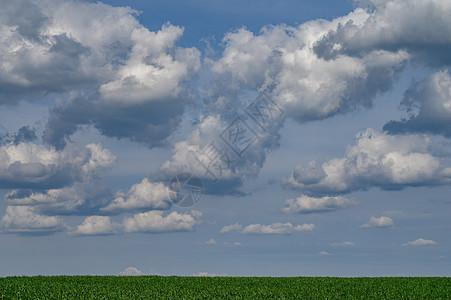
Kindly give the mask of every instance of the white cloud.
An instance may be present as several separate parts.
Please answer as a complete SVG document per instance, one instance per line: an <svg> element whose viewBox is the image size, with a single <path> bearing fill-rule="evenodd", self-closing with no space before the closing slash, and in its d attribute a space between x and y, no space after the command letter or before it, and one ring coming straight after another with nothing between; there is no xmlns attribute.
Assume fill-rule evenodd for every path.
<svg viewBox="0 0 451 300"><path fill-rule="evenodd" d="M341 196L331 197L326 196L319 198L310 197L305 195L300 196L295 199L289 199L285 201L285 207L281 210L286 213L301 213L322 212L333 211L339 209L345 208L358 202Z"/></svg>
<svg viewBox="0 0 451 300"><path fill-rule="evenodd" d="M210 245L215 245L218 243L212 238L209 239L209 240L205 242L205 244Z"/></svg>
<svg viewBox="0 0 451 300"><path fill-rule="evenodd" d="M232 232L236 232L241 231L242 227L243 226L238 223L234 223L236 224L224 226L220 231L221 234L226 233Z"/></svg>
<svg viewBox="0 0 451 300"><path fill-rule="evenodd" d="M140 270L135 267L129 267L119 273L120 276L141 276L145 274Z"/></svg>
<svg viewBox="0 0 451 300"><path fill-rule="evenodd" d="M111 197L109 190L103 185L101 180L105 174L116 162L116 157L108 150L102 148L100 144L89 144L84 147L79 147L71 145L60 151L56 150L52 147L47 147L28 142L16 144L9 143L0 147L0 186L15 188L5 195L5 201L10 205L34 205L36 212L43 212L47 214L60 214L75 213L90 214L107 204Z"/></svg>
<svg viewBox="0 0 451 300"><path fill-rule="evenodd" d="M152 211L136 214L132 217L128 217L124 218L123 224L125 232L136 232L157 233L161 232L184 231L190 231L194 230L194 226L200 222L199 219L203 213L193 210L190 213L180 214L174 211L165 216L163 211Z"/></svg>
<svg viewBox="0 0 451 300"><path fill-rule="evenodd" d="M372 51L367 49L356 55L344 53L325 59L318 55L317 45L325 36L336 31L345 24L353 24L357 32L366 22L371 20L371 14L361 9L357 9L346 16L329 21L319 20L311 21L296 27L281 25L266 27L257 35L245 29L225 34L226 46L222 58L212 64L212 70L217 73L221 80L228 80L228 86L235 87L246 86L257 89L268 87L272 88L271 95L283 108L287 115L301 122L317 119L324 119L339 113L347 112L357 107L370 107L373 99L377 92L389 90L394 76L401 71L409 58L409 53L402 50L389 51L378 49ZM217 100L218 105L228 106L226 102Z"/></svg>
<svg viewBox="0 0 451 300"><path fill-rule="evenodd" d="M101 207L104 207L111 198L111 194L108 189L98 182L86 182L76 183L72 186L58 189L52 189L44 191L18 190L14 190L6 194L5 201L11 205L29 205L33 206L38 210L50 214L66 214L75 213L88 215L98 211Z"/></svg>
<svg viewBox="0 0 451 300"><path fill-rule="evenodd" d="M405 135L393 136L386 133L378 133L370 128L356 136L356 145L348 147L343 158L332 159L319 166L323 175L314 181L307 178L310 176L298 176L296 169L292 175L282 180L282 184L287 187L320 194L335 193L346 193L356 190L364 189L374 186L378 186L382 188L402 188L408 186L415 186L445 184L451 182L451 169L441 166L439 158L428 153L430 140L426 137L419 135ZM318 170L313 170L316 175Z"/></svg>
<svg viewBox="0 0 451 300"><path fill-rule="evenodd" d="M332 246L337 247L345 247L354 246L355 244L354 242L346 241L342 242L336 242L331 244Z"/></svg>
<svg viewBox="0 0 451 300"><path fill-rule="evenodd" d="M330 256L331 254L329 252L325 251L320 251L318 254L322 256Z"/></svg>
<svg viewBox="0 0 451 300"><path fill-rule="evenodd" d="M368 1L360 1L363 5L372 4L371 15L362 25L346 23L323 39L322 46L327 49L329 55L337 55L345 53L353 53L375 48L382 49L396 49L403 48L415 54L420 61L437 64L450 61L445 54L448 50L443 46L451 44L451 26L450 15L451 5L448 1L425 0L393 0L387 1L372 0ZM436 22L429 21L436 20Z"/></svg>
<svg viewBox="0 0 451 300"><path fill-rule="evenodd" d="M253 224L246 226L242 231L243 234L264 234L262 235L269 234L291 234L295 232L307 231L311 231L315 228L315 224L306 224L293 226L291 223L274 223L269 225Z"/></svg>
<svg viewBox="0 0 451 300"><path fill-rule="evenodd" d="M199 58L200 52L194 48L181 48L175 47L175 42L183 35L183 29L166 23L158 32L154 33L143 27L134 28L131 34L131 39L133 47L125 64L118 68L117 73L114 80L100 86L99 90L104 100L130 104L167 98L177 97L181 91L180 82L189 78L200 68L200 62ZM171 55L171 49L176 53Z"/></svg>
<svg viewBox="0 0 451 300"><path fill-rule="evenodd" d="M237 246L241 246L243 245L239 242L234 242L234 244L232 245Z"/></svg>
<svg viewBox="0 0 451 300"><path fill-rule="evenodd" d="M388 217L384 216L379 217L379 218L373 216L371 217L370 217L369 221L363 225L361 226L364 228L377 228L375 227L382 228L393 227L394 225L394 223L392 219Z"/></svg>
<svg viewBox="0 0 451 300"><path fill-rule="evenodd" d="M0 85L9 87L0 91L0 104L17 102L23 99L38 99L49 94L59 94L68 99L52 108L44 136L45 141L61 149L80 125L93 125L104 135L119 138L126 138L152 147L168 143L168 138L178 126L186 105L193 100L188 83L197 73L200 68L200 51L195 48L186 48L175 45L185 31L182 27L165 24L157 31L150 31L137 21L138 12L127 7L114 7L105 4L74 1L31 1L3 2L4 9L0 13L0 55L3 59L0 71Z"/></svg>
<svg viewBox="0 0 451 300"><path fill-rule="evenodd" d="M242 193L241 188L245 179L256 176L263 165L265 155L265 151L272 147L277 139L277 134L271 137L270 133L259 135L258 140L250 147L246 150L242 157L238 157L231 149L225 147L223 142L220 141L219 135L230 124L221 118L221 115L212 114L201 118L195 129L183 140L175 144L172 150L173 153L171 159L164 162L159 169L158 175L163 178L169 179L178 174L185 172L191 173L201 179L206 193L225 194L235 194ZM210 159L208 155L212 150L220 154L220 159L214 162L209 162ZM200 160L203 164L199 163Z"/></svg>
<svg viewBox="0 0 451 300"><path fill-rule="evenodd" d="M77 226L77 229L72 234L79 235L105 235L117 233L120 228L120 225L112 222L111 221L110 217L106 216L90 216L84 219L82 224Z"/></svg>
<svg viewBox="0 0 451 300"><path fill-rule="evenodd" d="M192 276L197 277L211 277L226 276L224 275L217 274L215 273L203 272L200 272L192 274Z"/></svg>
<svg viewBox="0 0 451 300"><path fill-rule="evenodd" d="M433 245L437 245L437 242L436 242L432 240L427 240L422 238L418 238L418 239L414 241L410 241L406 243L403 244L403 246L420 246Z"/></svg>
<svg viewBox="0 0 451 300"><path fill-rule="evenodd" d="M117 159L108 149L102 149L101 145L97 144L89 144L82 148L78 148L74 146L68 147L62 151L58 151L51 147L47 147L29 142L16 144L10 143L0 146L0 186L11 188L57 188L73 184L78 181L89 181L97 178L113 165Z"/></svg>
<svg viewBox="0 0 451 300"><path fill-rule="evenodd" d="M146 177L138 184L134 184L127 193L120 192L116 193L116 197L109 205L101 210L108 211L134 210L141 209L166 209L169 207L170 201L167 188L162 182L152 183Z"/></svg>
<svg viewBox="0 0 451 300"><path fill-rule="evenodd" d="M63 219L53 216L40 215L35 212L33 207L25 206L6 206L6 214L0 219L0 228L2 228L4 232L13 233L33 234L51 233L64 230L67 227Z"/></svg>

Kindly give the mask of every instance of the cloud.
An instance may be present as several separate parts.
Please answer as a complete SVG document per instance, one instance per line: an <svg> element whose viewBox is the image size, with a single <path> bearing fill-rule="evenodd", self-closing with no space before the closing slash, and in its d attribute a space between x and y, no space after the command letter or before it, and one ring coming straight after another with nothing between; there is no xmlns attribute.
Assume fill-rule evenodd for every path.
<svg viewBox="0 0 451 300"><path fill-rule="evenodd" d="M403 244L403 246L420 246L433 245L437 245L437 242L436 242L432 240L427 240L422 238L418 238L418 239L414 241L410 241L406 243Z"/></svg>
<svg viewBox="0 0 451 300"><path fill-rule="evenodd" d="M221 234L232 232L237 232L241 231L242 227L243 226L238 223L234 223L236 224L224 226L220 231Z"/></svg>
<svg viewBox="0 0 451 300"><path fill-rule="evenodd" d="M232 245L237 246L241 246L243 245L239 242L234 242L234 244Z"/></svg>
<svg viewBox="0 0 451 300"><path fill-rule="evenodd" d="M259 234L263 235L270 234L291 234L295 232L307 231L311 231L315 228L315 224L306 224L293 226L291 223L274 223L269 225L253 224L246 226L242 231L243 234Z"/></svg>
<svg viewBox="0 0 451 300"><path fill-rule="evenodd" d="M125 138L153 147L168 144L168 138L178 126L185 108L193 99L188 84L200 68L200 52L195 48L177 47L176 42L181 38L184 29L170 24L163 25L160 30L153 32L142 26L136 18L137 12L127 7L113 7L105 4L74 1L2 1L2 11L0 15L0 53L5 63L0 72L0 103L16 103L21 99L30 100L39 99L49 94L59 94L66 100L52 108L43 139L61 150L66 144L68 139L80 125L93 125L104 135L120 139Z"/></svg>
<svg viewBox="0 0 451 300"><path fill-rule="evenodd" d="M335 115L347 113L360 108L370 108L376 95L390 90L394 82L411 59L418 59L427 64L436 53L420 51L443 41L436 32L431 36L423 29L413 33L407 26L414 25L410 16L405 13L410 5L423 22L430 13L442 20L443 12L436 3L429 4L387 1L372 3L372 9L357 8L347 15L330 21L314 20L295 27L281 24L262 28L257 34L243 28L226 34L224 39L225 47L221 57L216 60L206 60L206 65L212 70L211 82L200 91L205 99L199 108L202 112L197 124L198 128L184 140L175 145L172 158L160 167L160 176L169 178L180 172L193 172L209 186L207 172L194 157L214 139L213 128L220 132L237 116L232 107L238 109L246 107L246 91L266 91L270 98L282 108L284 115L300 122L325 119ZM232 170L224 169L215 188L206 188L207 192L221 194L242 192L243 183L246 178L257 175L265 160L268 151L278 148L279 134L282 122L276 122L267 136L259 140L246 155L252 159L236 159ZM310 165L309 172L304 177L303 172L297 172L298 181L313 187L326 175L320 165L314 173ZM425 27L442 33L450 31L443 23L431 25L425 23ZM340 193L341 186L331 188L331 193ZM391 32L393 36L386 36L384 32ZM402 18L395 17L403 11ZM419 52L430 55L425 58ZM386 28L387 24L392 24L392 28Z"/></svg>
<svg viewBox="0 0 451 300"><path fill-rule="evenodd" d="M167 188L162 182L154 183L150 182L147 178L144 178L141 183L135 184L126 193L122 192L117 192L114 200L107 206L101 209L102 210L110 212L119 211L125 211L145 209L167 209L170 205L170 201Z"/></svg>
<svg viewBox="0 0 451 300"><path fill-rule="evenodd" d="M67 227L63 219L55 216L47 216L38 214L35 212L33 207L25 206L6 206L6 214L0 219L0 227L3 231L8 233L29 234L49 234L64 230Z"/></svg>
<svg viewBox="0 0 451 300"><path fill-rule="evenodd" d="M375 186L384 189L401 189L408 186L429 186L446 184L450 182L451 168L442 166L440 158L429 154L429 139L421 135L401 135L393 136L386 133L379 133L371 129L367 129L356 136L356 145L348 147L343 158L335 158L317 166L320 170L312 169L313 175L309 175L309 168L298 167L290 176L282 180L282 184L286 187L300 190L313 194L326 194L347 193L357 190L363 190ZM308 174L298 176L297 170L301 169Z"/></svg>
<svg viewBox="0 0 451 300"><path fill-rule="evenodd" d="M405 93L400 106L410 115L401 121L389 121L383 128L391 134L410 133L424 133L439 134L449 138L451 135L451 77L448 70L432 74L425 79L419 82L414 82L410 88Z"/></svg>
<svg viewBox="0 0 451 300"><path fill-rule="evenodd" d="M303 195L295 199L289 199L285 201L285 207L281 210L286 213L303 213L324 212L333 211L345 208L351 205L356 204L356 201L340 196L332 197L327 196L319 198L310 197L305 195Z"/></svg>
<svg viewBox="0 0 451 300"><path fill-rule="evenodd" d="M432 65L447 64L451 62L448 54L451 48L451 27L450 14L451 4L445 1L424 0L411 1L407 0L396 1L392 0L387 1L372 0L368 1L356 1L364 6L370 5L366 10L368 17L361 24L352 21L344 22L334 30L331 31L317 43L316 48L318 54L327 59L345 54L350 55L357 55L372 49L381 49L389 51L395 51L399 49L404 49L413 54L415 60ZM437 20L431 23L430 20ZM357 7L356 11L361 10Z"/></svg>
<svg viewBox="0 0 451 300"><path fill-rule="evenodd" d="M205 244L210 245L215 245L218 243L212 238L209 239L209 240L205 242Z"/></svg>
<svg viewBox="0 0 451 300"><path fill-rule="evenodd" d="M116 233L120 227L120 225L112 222L111 221L110 217L106 216L90 216L84 219L82 224L77 226L77 229L72 233L75 235L108 235Z"/></svg>
<svg viewBox="0 0 451 300"><path fill-rule="evenodd" d="M337 247L345 247L354 246L355 244L354 242L346 241L342 242L336 242L331 244L332 246Z"/></svg>
<svg viewBox="0 0 451 300"><path fill-rule="evenodd" d="M325 251L320 251L318 254L321 256L330 256L331 254L329 252Z"/></svg>
<svg viewBox="0 0 451 300"><path fill-rule="evenodd" d="M192 172L208 185L207 170L194 158L214 140L220 151L225 150L221 157L226 159L221 162L221 166L230 162L226 147L215 139L237 115L236 111L243 110L248 104L247 91L265 91L271 100L280 106L285 115L301 122L324 119L361 108L371 108L375 95L389 90L393 82L402 71L410 58L410 54L402 49L365 49L358 53L345 53L326 59L318 55L318 45L326 36L339 30L345 24L352 24L360 28L372 19L372 12L359 8L348 15L331 21L319 20L308 22L296 27L281 25L263 27L259 33L253 33L243 28L225 35L225 48L219 60L206 60L206 64L212 71L211 82L200 90L204 100L199 108L200 114L196 129L183 141L178 142L173 149L173 157L161 166L159 175L167 179L181 172ZM219 183L213 188L207 188L206 192L222 194L242 192L244 179L257 175L265 161L267 153L279 146L279 131L284 123L280 120L273 123L268 133L264 135L247 151L245 159L232 157L234 161L232 171L227 168L221 169ZM309 174L309 180L317 180L321 174Z"/></svg>
<svg viewBox="0 0 451 300"><path fill-rule="evenodd" d="M327 35L337 31L345 24L354 24L357 32L372 17L370 13L362 9L357 9L346 16L329 21L321 20L310 21L295 27L283 25L268 26L262 29L258 35L244 29L227 33L224 39L226 47L221 58L213 63L211 68L223 82L227 82L228 86L238 89L246 87L256 89L269 89L271 97L283 108L287 115L300 122L323 119L363 107L370 108L376 94L390 89L395 78L404 68L410 57L409 53L401 49L392 51L374 48L365 50L353 55L346 53L325 59L318 55L317 44ZM213 100L217 107L231 105L224 97Z"/></svg>
<svg viewBox="0 0 451 300"><path fill-rule="evenodd" d="M129 267L119 273L120 276L141 276L145 274L140 270L135 267Z"/></svg>
<svg viewBox="0 0 451 300"><path fill-rule="evenodd" d="M163 232L184 231L193 231L195 225L199 224L202 213L198 211L192 210L190 213L180 214L174 211L165 216L163 211L152 211L136 214L131 217L124 218L123 224L125 232L134 232L157 233Z"/></svg>
<svg viewBox="0 0 451 300"><path fill-rule="evenodd" d="M197 277L211 277L226 276L224 275L217 274L215 273L203 272L200 272L192 274L192 276Z"/></svg>
<svg viewBox="0 0 451 300"><path fill-rule="evenodd" d="M219 114L215 114L201 117L196 127L187 135L185 139L175 144L172 150L173 154L170 160L165 161L161 166L155 177L158 180L169 180L177 174L188 172L193 174L202 180L205 193L221 195L244 195L243 184L246 179L256 177L263 166L267 153L278 147L279 136L276 129L280 126L280 120L276 121L268 127L266 132L259 128L255 122L242 118L239 122L240 127L239 131L248 133L244 140L255 141L249 143L247 148L239 155L221 139L219 135L228 136L234 136L234 131L239 127L231 126L232 130L228 132L229 125L233 125L239 112L237 108L237 114L228 122L227 118ZM235 135L238 139L244 138Z"/></svg>
<svg viewBox="0 0 451 300"><path fill-rule="evenodd" d="M5 201L10 205L27 205L34 206L35 211L44 214L91 214L108 204L112 196L110 190L103 185L102 180L105 174L116 162L116 158L109 150L105 149L99 144L89 144L84 147L72 145L59 152L54 148L28 142L16 144L9 143L0 147L0 186L14 189L5 194Z"/></svg>
<svg viewBox="0 0 451 300"><path fill-rule="evenodd" d="M261 235L270 234L291 234L296 232L307 231L311 231L315 229L315 224L306 224L293 226L291 223L283 223L277 222L269 225L255 224L251 224L243 228L243 226L238 223L232 225L224 226L220 232L221 234L233 232L240 232L243 234L263 234Z"/></svg>
<svg viewBox="0 0 451 300"><path fill-rule="evenodd" d="M382 228L393 227L394 225L394 223L392 219L388 217L384 216L379 217L379 218L372 216L369 220L368 222L361 226L361 227L366 228Z"/></svg>
<svg viewBox="0 0 451 300"><path fill-rule="evenodd" d="M58 189L50 189L45 191L28 189L12 190L5 195L5 202L11 205L27 205L34 206L36 210L46 214L56 214L63 215L72 214L87 215L97 212L111 200L112 195L110 190L97 182L83 182L76 183L69 187L65 187Z"/></svg>
<svg viewBox="0 0 451 300"><path fill-rule="evenodd" d="M75 182L92 180L98 177L115 163L116 158L108 149L102 149L101 145L97 144L89 144L82 148L78 148L74 146L59 152L53 148L40 145L29 142L16 144L9 143L0 147L0 187L7 188L35 188L44 189L59 188L73 184Z"/></svg>
<svg viewBox="0 0 451 300"><path fill-rule="evenodd" d="M17 133L9 133L3 136L0 136L0 144L3 145L8 144L12 144L17 145L23 142L26 143L35 141L37 138L36 133L36 129L29 126L24 126L19 129Z"/></svg>

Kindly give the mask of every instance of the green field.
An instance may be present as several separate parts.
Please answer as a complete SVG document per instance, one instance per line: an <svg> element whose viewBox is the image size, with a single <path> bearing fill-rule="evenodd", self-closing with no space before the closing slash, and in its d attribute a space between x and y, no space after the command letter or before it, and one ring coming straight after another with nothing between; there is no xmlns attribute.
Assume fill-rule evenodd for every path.
<svg viewBox="0 0 451 300"><path fill-rule="evenodd" d="M0 278L0 299L451 299L451 278L429 277L422 278L418 277L360 278L302 277L279 278L275 277L183 277L141 276L137 277L113 276L36 276L34 277L12 277Z"/></svg>

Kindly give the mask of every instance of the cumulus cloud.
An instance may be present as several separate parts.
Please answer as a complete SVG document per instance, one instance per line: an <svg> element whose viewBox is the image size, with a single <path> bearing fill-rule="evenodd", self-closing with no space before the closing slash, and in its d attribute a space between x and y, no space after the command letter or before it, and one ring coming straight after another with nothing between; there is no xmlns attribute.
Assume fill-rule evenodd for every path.
<svg viewBox="0 0 451 300"><path fill-rule="evenodd" d="M62 151L58 151L51 147L47 147L30 142L15 144L9 143L0 147L0 187L9 188L38 188L42 189L57 188L67 186L79 181L86 181L96 178L115 163L116 157L108 150L103 148L98 144L89 144L83 148L71 147Z"/></svg>
<svg viewBox="0 0 451 300"><path fill-rule="evenodd" d="M29 205L34 206L36 211L45 214L90 214L104 206L109 202L112 196L110 191L100 182L105 174L116 162L116 158L109 150L105 149L99 144L89 144L84 147L71 146L59 151L52 147L47 147L29 142L16 144L9 143L0 147L0 186L7 188L14 188L5 195L5 201L10 205Z"/></svg>
<svg viewBox="0 0 451 300"><path fill-rule="evenodd" d="M252 224L245 227L242 231L243 234L259 234L263 235L270 234L291 234L295 232L311 231L315 228L315 224L306 224L293 226L291 223L275 223L268 225L256 224Z"/></svg>
<svg viewBox="0 0 451 300"><path fill-rule="evenodd" d="M353 242L349 241L346 241L342 242L336 242L331 244L332 246L337 247L346 247L353 246L356 244Z"/></svg>
<svg viewBox="0 0 451 300"><path fill-rule="evenodd" d="M422 81L413 83L411 87L405 92L404 97L401 103L401 107L410 115L401 121L390 121L383 128L391 134L410 133L425 133L440 134L451 138L451 77L448 70L432 74Z"/></svg>
<svg viewBox="0 0 451 300"><path fill-rule="evenodd" d="M48 234L64 230L67 227L64 221L60 217L54 216L47 216L36 213L33 207L25 206L6 206L6 214L0 219L0 227L3 231L8 233L29 234Z"/></svg>
<svg viewBox="0 0 451 300"><path fill-rule="evenodd" d="M424 63L435 65L442 64L449 64L451 61L448 54L451 48L451 27L450 15L451 5L448 1L425 0L403 0L399 1L389 0L371 0L369 1L356 1L367 10L368 17L360 24L352 21L344 22L334 30L328 33L316 46L318 55L327 58L331 58L345 54L352 55L357 55L365 51L371 51L371 49L381 49L389 51L395 51L402 48L413 54L415 59Z"/></svg>
<svg viewBox="0 0 451 300"><path fill-rule="evenodd" d="M76 230L72 233L75 235L107 235L116 233L120 229L120 225L116 223L111 222L110 217L106 216L90 216L84 219L82 224L78 225Z"/></svg>
<svg viewBox="0 0 451 300"><path fill-rule="evenodd" d="M226 276L224 275L217 274L215 273L203 272L200 272L192 274L192 276L197 277L211 277Z"/></svg>
<svg viewBox="0 0 451 300"><path fill-rule="evenodd" d="M30 205L35 207L35 209L46 214L58 214L62 215L73 214L79 214L84 215L93 213L104 207L111 199L112 195L110 190L97 182L79 182L69 187L65 187L58 189L50 189L45 191L28 189L12 190L5 195L5 201L11 205Z"/></svg>
<svg viewBox="0 0 451 300"><path fill-rule="evenodd" d="M199 224L202 213L198 211L192 210L190 213L180 214L174 211L169 214L165 215L163 211L152 211L136 214L131 217L124 218L123 224L125 232L137 232L154 233L178 231L193 231L195 225Z"/></svg>
<svg viewBox="0 0 451 300"><path fill-rule="evenodd" d="M436 242L432 240L427 240L422 238L418 238L418 239L414 241L410 241L406 243L403 244L403 246L420 246L433 245L437 245L437 242Z"/></svg>
<svg viewBox="0 0 451 300"><path fill-rule="evenodd" d="M383 228L392 227L394 226L394 222L391 218L384 216L379 217L379 218L373 216L371 217L370 217L369 221L363 225L361 226L364 228Z"/></svg>
<svg viewBox="0 0 451 300"><path fill-rule="evenodd" d="M409 53L402 50L388 51L375 48L371 51L363 51L357 55L348 55L344 53L328 60L318 56L316 46L328 33L337 31L344 24L351 23L360 29L372 15L363 9L358 9L348 15L330 21L318 20L305 23L297 27L279 25L263 28L259 34L255 34L245 29L226 34L225 40L226 46L222 57L212 64L212 70L232 87L248 86L255 89L268 88L273 99L282 106L287 115L301 122L327 118L334 115L351 111L359 107L371 107L374 96L391 88L392 82L404 67L409 58ZM219 105L224 105L224 98L218 98Z"/></svg>
<svg viewBox="0 0 451 300"><path fill-rule="evenodd" d="M233 232L239 232L243 234L259 234L263 235L268 234L291 234L297 232L307 231L311 231L315 229L315 224L292 225L291 223L283 223L277 222L269 225L255 224L251 224L243 228L242 224L237 223L223 227L220 232L221 234Z"/></svg>
<svg viewBox="0 0 451 300"><path fill-rule="evenodd" d="M162 182L152 183L146 177L141 182L132 186L127 193L121 192L117 192L114 200L107 206L101 209L110 212L119 211L124 211L146 209L167 209L170 205L170 201L167 188Z"/></svg>
<svg viewBox="0 0 451 300"><path fill-rule="evenodd" d="M321 256L330 256L331 254L329 252L325 251L320 251L318 254Z"/></svg>
<svg viewBox="0 0 451 300"><path fill-rule="evenodd" d="M120 276L140 276L145 275L142 271L135 267L129 267L119 273Z"/></svg>
<svg viewBox="0 0 451 300"><path fill-rule="evenodd" d="M153 32L142 26L136 18L137 12L127 7L113 7L105 4L74 1L2 1L0 17L0 55L4 58L0 71L0 103L14 103L22 99L38 99L50 93L62 94L71 93L67 100L52 108L44 137L45 141L60 149L65 146L67 138L76 131L79 125L94 125L103 135L119 138L125 138L145 144L151 147L165 144L170 134L177 128L185 107L192 99L187 84L200 67L200 53L197 49L179 47L175 45L183 33L183 28L167 24L163 25L159 31Z"/></svg>
<svg viewBox="0 0 451 300"><path fill-rule="evenodd" d="M256 177L263 166L268 153L278 148L280 136L277 131L282 126L280 118L273 118L264 129L254 120L248 116L242 116L246 106L242 105L235 110L229 110L229 112L206 114L200 116L194 129L185 139L175 144L171 159L163 163L157 173L156 179L160 180L169 179L182 172L189 172L201 179L204 187L204 192L221 195L242 195L246 193L242 187L246 179ZM260 100L273 104L267 96L258 95L254 92L247 99L246 105L257 102L263 105Z"/></svg>
<svg viewBox="0 0 451 300"><path fill-rule="evenodd" d="M223 227L220 231L221 234L226 233L233 232L237 232L241 231L242 227L243 226L238 223L236 223L232 225L227 225Z"/></svg>
<svg viewBox="0 0 451 300"><path fill-rule="evenodd" d="M209 240L205 242L205 244L210 245L216 245L217 243L215 239L211 238Z"/></svg>
<svg viewBox="0 0 451 300"><path fill-rule="evenodd" d="M407 186L425 186L445 184L450 182L451 168L442 166L440 158L429 154L429 139L421 135L409 135L393 136L386 133L381 133L368 129L356 135L356 145L348 147L343 158L335 158L317 166L320 170L313 170L313 175L308 175L309 169L299 168L308 174L299 176L296 170L289 177L282 179L282 184L286 187L301 190L310 193L324 194L333 193L348 193L355 190L366 189L375 186L385 189L401 189Z"/></svg>
<svg viewBox="0 0 451 300"><path fill-rule="evenodd" d="M202 90L205 95L202 109L211 113L202 116L199 126L209 123L214 125L207 128L221 128L233 119L231 107L245 107L244 96L246 90L266 91L271 99L283 109L285 115L301 122L324 119L339 114L350 112L362 107L367 108L373 106L373 100L378 93L388 91L397 77L412 58L421 59L414 46L427 48L441 41L434 33L434 38L426 34L425 28L416 32L409 29L412 24L411 16L404 13L410 5L423 22L431 14L441 20L444 15L442 6L436 3L425 5L417 1L413 4L403 1L378 1L372 4L372 8L357 8L348 15L328 21L322 20L314 20L295 27L284 25L267 26L256 34L243 28L225 35L225 48L219 60L206 60L214 75L211 83ZM233 193L241 188L243 180L251 175L256 175L264 162L268 150L277 148L279 126L274 126L271 137L254 147L253 164L237 163L233 172L224 171L221 177L221 185L208 190ZM186 162L195 161L192 154L200 151L206 145L193 142L195 138L189 137L175 146L173 158L164 164L160 170L164 173L170 170L204 172L199 164ZM300 181L312 187L325 176L323 168L317 168L316 172L309 172L304 177L303 172L297 172ZM427 24L426 28L435 29L442 33L447 31L446 22L438 24ZM331 192L337 192L342 187L334 187ZM403 18L394 17L404 11ZM389 32L394 35L389 37L384 32ZM203 139L204 143L212 139ZM313 166L307 167L312 171Z"/></svg>
<svg viewBox="0 0 451 300"><path fill-rule="evenodd" d="M295 199L289 199L285 201L285 207L281 210L286 213L303 213L324 212L333 211L344 208L357 203L356 201L341 196L331 197L326 196L319 198L310 197L305 195L300 196Z"/></svg>
<svg viewBox="0 0 451 300"><path fill-rule="evenodd" d="M28 142L32 142L37 139L36 133L36 129L29 126L24 126L19 129L17 133L8 133L2 136L0 136L0 144L3 145L8 144L12 144L17 145L23 142L25 143Z"/></svg>

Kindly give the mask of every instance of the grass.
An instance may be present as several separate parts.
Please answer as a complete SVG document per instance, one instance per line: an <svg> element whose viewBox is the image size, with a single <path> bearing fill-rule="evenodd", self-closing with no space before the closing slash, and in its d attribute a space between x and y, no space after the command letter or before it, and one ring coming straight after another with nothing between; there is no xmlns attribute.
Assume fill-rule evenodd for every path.
<svg viewBox="0 0 451 300"><path fill-rule="evenodd" d="M317 277L211 277L141 276L137 277L115 276L37 276L33 277L12 277L0 278L0 299L151 299L451 299L451 278L433 277L345 278Z"/></svg>

